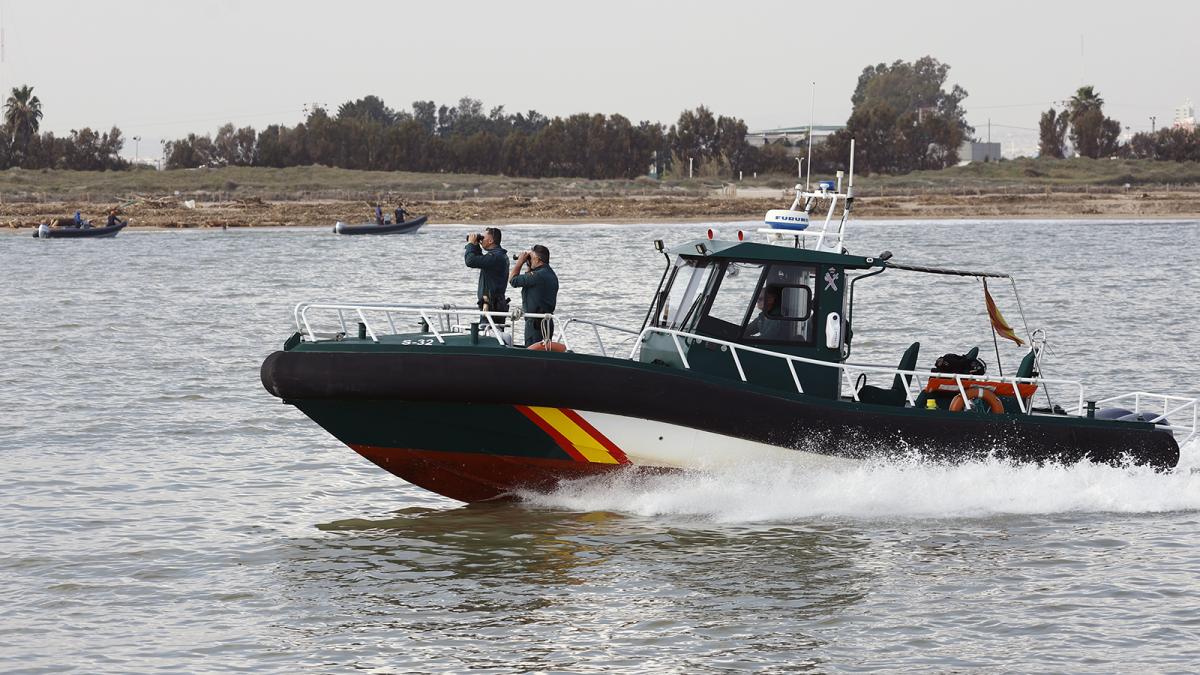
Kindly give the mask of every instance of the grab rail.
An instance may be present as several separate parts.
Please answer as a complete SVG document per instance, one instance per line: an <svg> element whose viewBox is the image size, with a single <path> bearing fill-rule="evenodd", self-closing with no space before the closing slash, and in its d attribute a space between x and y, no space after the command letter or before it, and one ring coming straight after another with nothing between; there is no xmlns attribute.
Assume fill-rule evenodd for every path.
<svg viewBox="0 0 1200 675"><path fill-rule="evenodd" d="M927 383L929 378L954 379L967 409L973 408L965 382L976 378L968 375L905 370L883 366L824 361L752 347L720 339L658 327L646 327L628 356L633 359L649 334L658 333L670 336L676 351L685 369L692 369L679 340L694 340L727 347L740 378L744 382L748 382L738 351L756 353L781 359L786 362L798 393L804 393L795 369L795 362L836 369L846 378L853 401L860 401L859 390L854 387L850 373L873 372L902 377L905 384L905 396L910 405L916 405L913 385L923 381ZM1046 383L1072 385L1078 389L1078 399L1083 406L1083 384L1077 381L1041 378L1028 378L1008 377L993 381L1013 384L1015 390L1019 383ZM1024 413L1030 412L1018 392L1016 398L1019 409ZM926 387L922 385L915 389L919 392Z"/></svg>
<svg viewBox="0 0 1200 675"><path fill-rule="evenodd" d="M553 319L561 341L569 350L572 342L567 332L572 324L590 326L602 356L607 356L609 351L599 329L609 330L627 334L630 340L637 335L637 331L593 320L574 317L558 317L553 313L525 313L518 309L508 312L486 311L447 305L401 305L346 303L312 303L304 302L296 305L293 313L298 332L313 342L319 338L309 318L310 310L335 312L342 334L349 334L346 318L346 312L353 312L364 325L368 337L374 342L379 343L379 331L367 316L371 313L382 314L393 334L398 334L394 315L420 317L439 344L445 344L445 334L461 332L463 318L486 321L488 331L499 344L507 345L503 337L506 326L495 322L499 319Z"/></svg>
<svg viewBox="0 0 1200 675"><path fill-rule="evenodd" d="M1200 399L1138 391L1135 391L1094 401L1094 405L1112 404L1133 399L1133 414L1154 414L1152 418L1145 421L1175 432L1186 432L1187 436L1178 444L1182 446L1195 437L1200 429ZM1162 424L1170 416L1190 409L1191 413L1191 426L1178 424ZM1161 407L1156 407L1146 412L1152 403L1157 404L1161 402ZM1075 410L1082 415L1083 406Z"/></svg>
<svg viewBox="0 0 1200 675"><path fill-rule="evenodd" d="M860 401L860 390L854 386L854 373L873 373L902 377L906 402L915 406L917 394L926 388L930 378L952 379L968 410L974 407L967 391L979 380L969 375L906 370L884 366L825 361L787 354L687 332L651 326L639 331L579 317L556 316L552 313L523 313L518 309L508 312L486 311L449 305L394 305L375 303L317 303L301 302L292 310L296 326L302 337L314 342L319 339L308 314L313 310L335 312L342 336L348 334L347 315L352 314L363 324L366 335L373 342L379 343L381 332L370 317L381 313L392 334L398 334L395 315L419 317L438 343L445 344L446 335L463 333L463 319L475 319L501 346L508 346L503 334L513 326L497 323L497 319L553 319L560 340L568 350L572 349L571 326L590 327L601 356L609 357L611 348L603 339L601 329L626 335L617 344L635 340L627 359L634 360L649 335L657 333L669 337L684 369L692 369L684 345L689 341L713 344L729 349L732 362L741 381L748 382L742 354L757 354L779 359L785 363L797 392L803 395L804 389L796 369L796 363L835 369L839 371L839 391L844 386L854 401ZM1200 399L1136 391L1095 401L1097 405L1132 400L1135 414L1142 414L1152 404L1162 404L1153 409L1154 416L1147 420L1173 432L1187 433L1180 446L1200 435ZM1066 385L1076 390L1077 405L1062 412L1081 417L1086 409L1082 382L1064 379L999 377L987 381L1013 385L1017 407L1022 413L1036 414L1020 394L1018 384L1043 384ZM1161 424L1169 417L1191 410L1191 424Z"/></svg>

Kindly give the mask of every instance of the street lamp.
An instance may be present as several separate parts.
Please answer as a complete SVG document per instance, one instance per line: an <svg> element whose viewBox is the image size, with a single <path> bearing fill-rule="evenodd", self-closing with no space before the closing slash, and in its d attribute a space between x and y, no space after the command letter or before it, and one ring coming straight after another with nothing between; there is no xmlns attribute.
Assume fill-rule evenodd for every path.
<svg viewBox="0 0 1200 675"><path fill-rule="evenodd" d="M140 157L139 150L139 146L141 137L136 135L132 138L135 142L135 163L139 161Z"/></svg>

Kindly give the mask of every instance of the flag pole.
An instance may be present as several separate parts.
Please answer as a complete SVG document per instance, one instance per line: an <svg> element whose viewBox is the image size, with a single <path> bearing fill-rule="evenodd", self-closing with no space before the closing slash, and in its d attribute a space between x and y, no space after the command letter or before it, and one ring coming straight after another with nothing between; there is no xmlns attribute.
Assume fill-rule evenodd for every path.
<svg viewBox="0 0 1200 675"><path fill-rule="evenodd" d="M989 324L993 338L994 347L996 356L997 369L1000 377L1003 377L1003 371L995 326L989 312ZM986 296L988 295L987 282L986 278L981 278Z"/></svg>

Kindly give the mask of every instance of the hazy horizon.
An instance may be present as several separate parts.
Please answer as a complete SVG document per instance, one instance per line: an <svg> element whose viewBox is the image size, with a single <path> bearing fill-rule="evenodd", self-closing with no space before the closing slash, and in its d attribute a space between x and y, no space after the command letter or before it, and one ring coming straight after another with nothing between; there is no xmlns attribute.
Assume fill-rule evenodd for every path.
<svg viewBox="0 0 1200 675"><path fill-rule="evenodd" d="M86 126L102 131L118 125L126 137L125 156L135 155L134 135L142 137L137 154L157 158L161 140L214 132L224 122L261 128L273 123L295 125L312 102L331 107L374 93L395 109L409 109L415 99L452 105L465 95L513 112L533 109L552 117L580 112L619 113L631 119L672 123L683 109L703 104L719 114L742 117L751 129L807 124L812 104L816 124L844 124L857 77L865 65L930 55L951 66L948 86L959 83L970 94L963 104L978 136L985 138L990 117L993 139L1018 152L1035 145L1039 112L1070 96L1081 83L1094 84L1106 101L1106 112L1134 132L1168 125L1184 99L1200 100L1200 57L1191 40L1200 18L1200 3L1140 2L1136 14L1115 3L1040 3L1018 0L997 11L994 4L943 1L873 7L857 16L826 2L659 3L611 2L601 7L539 1L503 3L464 2L439 5L347 1L333 7L315 2L246 2L207 0L179 3L43 0L33 5L1 2L4 43L0 88L31 84L43 105L42 130L62 134Z"/></svg>

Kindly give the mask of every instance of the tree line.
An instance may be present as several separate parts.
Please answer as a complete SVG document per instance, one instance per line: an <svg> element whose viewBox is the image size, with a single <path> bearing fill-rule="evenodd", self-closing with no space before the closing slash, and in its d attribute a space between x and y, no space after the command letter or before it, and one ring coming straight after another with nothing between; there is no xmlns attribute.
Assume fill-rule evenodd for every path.
<svg viewBox="0 0 1200 675"><path fill-rule="evenodd" d="M1104 100L1093 86L1082 86L1065 102L1061 111L1051 108L1043 113L1039 121L1039 155L1046 157L1062 158L1066 156L1068 138L1078 156L1093 158L1115 157L1169 161L1200 161L1200 130L1177 127L1164 128L1151 132L1140 132L1132 135L1126 143L1121 142L1122 127L1119 121L1105 116L1103 110Z"/></svg>
<svg viewBox="0 0 1200 675"><path fill-rule="evenodd" d="M582 113L552 118L535 111L508 113L503 105L486 109L481 101L466 96L453 105L438 105L433 101L414 101L408 110L394 110L376 95L342 103L334 113L319 104L306 109L304 120L293 126L274 124L260 130L226 124L212 134L193 134L163 144L167 169L225 166L291 167L316 164L362 170L501 174L519 177L633 178L649 174L735 177L753 173L790 173L796 169L797 149L786 141L754 146L747 141L747 126L741 118L715 114L704 105L682 111L673 125L647 121L634 122L619 114ZM975 135L962 105L968 94L961 86L946 86L950 66L928 56L910 62L899 60L865 67L858 79L847 124L813 149L812 169L823 174L846 167L851 139L857 140L856 170L864 174L939 169L957 164L959 145ZM1136 135L1122 144L1120 122L1104 116L1103 100L1094 87L1084 86L1059 109L1045 111L1039 121L1039 153L1045 157L1065 157L1070 150L1084 157L1121 157L1200 162L1200 132L1173 127ZM118 127L102 133L85 127L62 137L38 132L44 110L31 86L15 87L5 103L0 168L116 170L131 168L119 155L125 140Z"/></svg>
<svg viewBox="0 0 1200 675"><path fill-rule="evenodd" d="M251 127L222 126L214 136L193 134L165 144L167 168L232 165L281 167L320 164L350 169L429 172L458 172L533 177L634 178L652 172L686 174L689 158L694 175L735 175L739 172L770 171L788 163L780 160L780 153L760 152L746 141L747 127L743 120L713 113L703 105L682 112L677 122L669 127L657 122L634 122L619 114L576 114L565 117L548 117L536 111L509 113L500 105L485 111L482 101L465 96L455 106L437 105L432 101L415 101L409 110L395 110L374 95L341 104L333 115L322 106L314 106L297 126L271 125L259 131Z"/></svg>
<svg viewBox="0 0 1200 675"><path fill-rule="evenodd" d="M118 155L125 144L121 130L114 126L107 132L99 132L87 127L71 131L69 136L57 137L51 132L39 133L40 122L44 115L40 99L34 93L30 85L13 88L4 105L4 122L0 132L8 142L0 143L0 169L19 167L30 169L67 169L91 171L128 169L131 165Z"/></svg>

